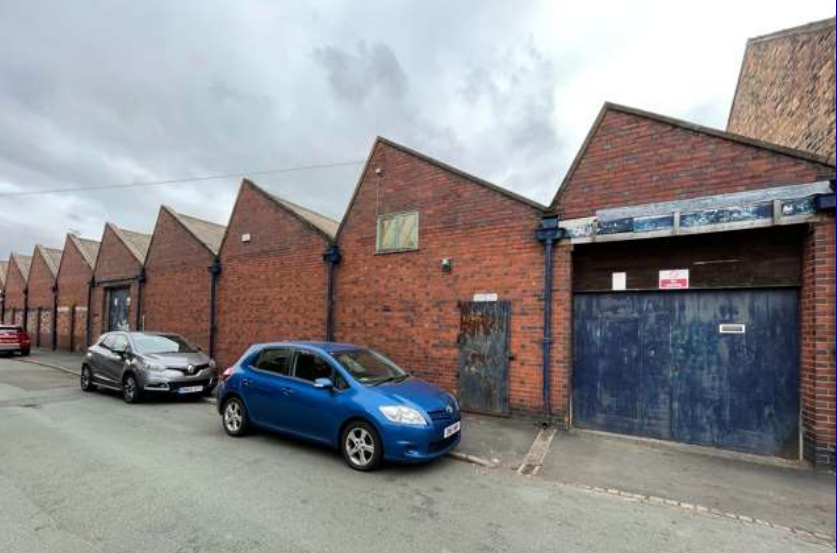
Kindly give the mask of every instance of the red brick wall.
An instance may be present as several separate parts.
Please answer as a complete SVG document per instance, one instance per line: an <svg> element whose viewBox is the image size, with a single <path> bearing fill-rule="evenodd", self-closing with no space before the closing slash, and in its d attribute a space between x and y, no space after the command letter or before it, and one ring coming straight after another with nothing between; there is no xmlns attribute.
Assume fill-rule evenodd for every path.
<svg viewBox="0 0 837 553"><path fill-rule="evenodd" d="M540 220L540 211L380 141L376 146L338 240L344 258L336 272L335 338L373 347L421 377L457 393L459 353L457 342L460 320L458 301L470 301L475 293L496 292L501 300L511 300L511 323L510 404L513 411L540 411L542 404L542 316L543 248L533 237ZM376 255L376 215L408 210L419 210L419 251ZM442 272L440 265L445 256L454 260L451 273ZM380 176L375 174L376 167L383 170Z"/></svg>
<svg viewBox="0 0 837 553"><path fill-rule="evenodd" d="M804 247L801 317L802 358L801 362L802 414L804 426L804 453L806 458L819 464L833 467L835 461L835 221L833 215L823 222L812 225Z"/></svg>
<svg viewBox="0 0 837 553"><path fill-rule="evenodd" d="M728 126L730 131L819 154L834 159L835 153L835 18L749 40L743 62Z"/></svg>
<svg viewBox="0 0 837 553"><path fill-rule="evenodd" d="M93 270L83 258L72 239L67 238L57 279L59 291L58 301L59 307L57 327L58 339L58 348L69 351L72 342L74 351L83 351L86 345L87 306L89 282L93 274ZM74 334L72 341L70 332Z"/></svg>
<svg viewBox="0 0 837 553"><path fill-rule="evenodd" d="M812 182L825 173L834 173L834 168L719 138L616 109L607 109L576 168L559 193L557 209L563 218L578 218L592 215L599 209L692 198L701 196L750 190L785 184Z"/></svg>
<svg viewBox="0 0 837 553"><path fill-rule="evenodd" d="M34 319L33 326L34 331L32 337L33 343L38 347L52 348L52 315L54 296L52 289L55 283L55 279L40 251L37 247L33 254L28 286L29 294L30 319Z"/></svg>
<svg viewBox="0 0 837 553"><path fill-rule="evenodd" d="M130 296L129 321L131 329L135 329L136 314L138 299L138 285L136 278L140 271L141 265L137 259L127 248L110 227L106 225L102 238L94 274L97 283L94 292L92 302L91 341L95 341L101 333L106 332L107 318L107 311L105 303L107 296L107 289L116 286L130 286ZM102 284L103 280L125 279L122 283L107 282Z"/></svg>
<svg viewBox="0 0 837 553"><path fill-rule="evenodd" d="M218 285L217 359L222 366L235 362L251 343L299 339L320 340L325 339L327 265L321 258L328 244L324 236L293 216L251 185L244 182L231 217L227 236L220 253L222 269ZM250 242L241 242L241 234L250 234Z"/></svg>
<svg viewBox="0 0 837 553"><path fill-rule="evenodd" d="M208 268L214 257L212 253L179 223L169 211L161 208L146 260L146 277L142 307L145 329L151 331L163 331L181 334L196 346L208 349L210 286L210 276Z"/></svg>
<svg viewBox="0 0 837 553"><path fill-rule="evenodd" d="M22 322L22 314L25 303L24 290L26 287L26 281L15 263L10 259L6 281L5 296L5 323L18 324Z"/></svg>

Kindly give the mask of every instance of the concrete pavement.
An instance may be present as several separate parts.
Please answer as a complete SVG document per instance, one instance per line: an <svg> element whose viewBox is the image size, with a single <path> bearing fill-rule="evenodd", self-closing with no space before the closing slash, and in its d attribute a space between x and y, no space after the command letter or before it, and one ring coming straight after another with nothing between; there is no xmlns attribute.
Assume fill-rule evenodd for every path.
<svg viewBox="0 0 837 553"><path fill-rule="evenodd" d="M127 406L114 394L77 392L76 377L4 359L0 361L0 393L0 415L0 550L9 553L49 552L64 553L92 552L273 551L420 551L601 552L758 551L833 551L833 545L802 539L787 532L655 505L587 493L563 485L444 459L425 466L390 466L370 475L349 470L336 453L296 441L261 433L237 440L223 434L217 415L203 403L166 401ZM30 371L22 388L20 366ZM16 402L28 397L30 402L24 407Z"/></svg>

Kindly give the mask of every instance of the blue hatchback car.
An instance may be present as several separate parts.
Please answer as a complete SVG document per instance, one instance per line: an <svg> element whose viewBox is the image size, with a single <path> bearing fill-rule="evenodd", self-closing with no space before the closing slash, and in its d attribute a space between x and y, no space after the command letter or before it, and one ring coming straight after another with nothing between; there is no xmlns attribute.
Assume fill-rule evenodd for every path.
<svg viewBox="0 0 837 553"><path fill-rule="evenodd" d="M338 448L351 468L366 471L375 469L383 459L401 462L417 462L430 460L445 454L457 446L460 439L460 412L455 397L438 387L413 377L384 356L370 349L348 344L304 342L253 344L234 366L225 370L217 392L217 406L226 432L234 437L244 435L250 425L315 441Z"/></svg>

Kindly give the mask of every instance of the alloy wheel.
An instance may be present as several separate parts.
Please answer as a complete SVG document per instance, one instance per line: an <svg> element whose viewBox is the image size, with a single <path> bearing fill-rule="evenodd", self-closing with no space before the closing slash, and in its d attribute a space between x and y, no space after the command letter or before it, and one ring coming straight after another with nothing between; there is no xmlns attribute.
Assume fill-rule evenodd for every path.
<svg viewBox="0 0 837 553"><path fill-rule="evenodd" d="M137 396L137 384L135 379L133 376L129 376L125 381L123 388L123 397L126 402L130 403L135 401Z"/></svg>
<svg viewBox="0 0 837 553"><path fill-rule="evenodd" d="M346 434L345 443L345 449L350 461L359 468L363 468L369 465L372 461L375 455L375 443L371 434L365 429L361 427L355 427Z"/></svg>
<svg viewBox="0 0 837 553"><path fill-rule="evenodd" d="M226 428L229 432L234 434L239 432L241 429L243 424L244 418L241 404L237 401L233 400L228 402L224 411L224 423Z"/></svg>

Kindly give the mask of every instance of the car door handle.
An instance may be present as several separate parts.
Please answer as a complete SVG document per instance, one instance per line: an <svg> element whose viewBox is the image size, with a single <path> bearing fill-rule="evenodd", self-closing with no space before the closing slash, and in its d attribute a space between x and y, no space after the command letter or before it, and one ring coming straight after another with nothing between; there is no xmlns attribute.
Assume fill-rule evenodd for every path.
<svg viewBox="0 0 837 553"><path fill-rule="evenodd" d="M251 380L247 379L243 379L242 381L242 385L245 387L250 387L252 383Z"/></svg>
<svg viewBox="0 0 837 553"><path fill-rule="evenodd" d="M280 389L283 395L288 396L293 394L293 390L287 387L284 387Z"/></svg>

